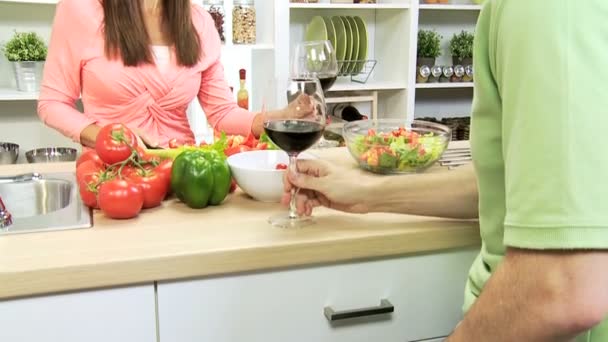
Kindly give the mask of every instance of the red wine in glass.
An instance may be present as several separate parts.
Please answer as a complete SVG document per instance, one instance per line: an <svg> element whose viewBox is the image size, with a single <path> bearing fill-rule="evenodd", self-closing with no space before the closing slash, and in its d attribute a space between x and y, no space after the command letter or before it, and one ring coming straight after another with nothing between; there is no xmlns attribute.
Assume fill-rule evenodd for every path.
<svg viewBox="0 0 608 342"><path fill-rule="evenodd" d="M283 120L279 121L270 121L265 124L265 131L269 137L275 144L289 155L299 154L301 152L311 147L319 140L323 133L324 127L321 123L313 121L297 120Z"/></svg>
<svg viewBox="0 0 608 342"><path fill-rule="evenodd" d="M317 76L320 82L323 92L327 92L333 85L337 79L337 75L319 75Z"/></svg>

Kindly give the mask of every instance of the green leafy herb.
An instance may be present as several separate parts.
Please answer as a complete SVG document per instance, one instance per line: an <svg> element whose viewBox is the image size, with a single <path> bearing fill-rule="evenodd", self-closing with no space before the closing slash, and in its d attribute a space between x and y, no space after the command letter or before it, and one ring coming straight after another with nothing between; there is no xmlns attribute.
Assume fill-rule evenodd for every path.
<svg viewBox="0 0 608 342"><path fill-rule="evenodd" d="M463 31L460 33L454 35L450 42L450 52L452 56L456 57L460 60L467 58L473 58L474 33Z"/></svg>
<svg viewBox="0 0 608 342"><path fill-rule="evenodd" d="M9 61L13 62L30 61L45 61L47 56L47 47L41 37L34 32L18 32L16 30L14 36L2 47L2 51Z"/></svg>
<svg viewBox="0 0 608 342"><path fill-rule="evenodd" d="M427 30L420 30L418 33L417 56L423 58L436 58L441 55L441 43L440 43L442 36L435 31Z"/></svg>

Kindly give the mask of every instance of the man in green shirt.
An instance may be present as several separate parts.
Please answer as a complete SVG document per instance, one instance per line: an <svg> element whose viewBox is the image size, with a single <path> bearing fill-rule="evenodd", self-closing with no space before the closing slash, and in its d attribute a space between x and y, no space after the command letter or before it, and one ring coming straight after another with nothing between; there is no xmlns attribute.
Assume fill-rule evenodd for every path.
<svg viewBox="0 0 608 342"><path fill-rule="evenodd" d="M425 174L402 177L362 177L316 160L299 162L300 176L290 176L286 183L287 191L294 185L305 189L298 198L299 213L309 214L315 206L322 205L345 211L361 213L375 211L462 218L479 217L483 244L479 255L471 268L465 292L465 317L447 341L485 342L542 341L569 341L608 342L608 323L602 323L608 312L608 202L605 198L608 194L608 155L605 130L608 125L608 89L605 85L608 73L608 0L488 0L481 12L476 33L474 60L475 70L475 92L472 117L472 146L475 166L443 174ZM441 202L450 197L450 204Z"/></svg>

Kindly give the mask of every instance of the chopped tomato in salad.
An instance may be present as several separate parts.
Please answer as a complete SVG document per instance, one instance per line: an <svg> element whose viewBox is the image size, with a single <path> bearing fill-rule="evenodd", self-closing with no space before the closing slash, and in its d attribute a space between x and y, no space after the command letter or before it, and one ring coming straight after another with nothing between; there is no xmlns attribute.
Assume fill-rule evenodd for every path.
<svg viewBox="0 0 608 342"><path fill-rule="evenodd" d="M430 164L438 158L444 149L446 142L446 138L430 133L422 135L414 131L401 127L389 132L378 132L373 129L368 130L367 135L357 137L355 141L350 147L351 151L358 157L360 163L365 167L373 171L394 170L408 172Z"/></svg>

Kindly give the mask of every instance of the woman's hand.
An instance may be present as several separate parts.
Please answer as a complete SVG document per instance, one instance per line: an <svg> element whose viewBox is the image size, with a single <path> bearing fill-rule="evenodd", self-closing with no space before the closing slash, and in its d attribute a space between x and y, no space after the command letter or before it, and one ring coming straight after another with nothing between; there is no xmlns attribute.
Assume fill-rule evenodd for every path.
<svg viewBox="0 0 608 342"><path fill-rule="evenodd" d="M298 96L295 100L288 104L288 106L281 110L273 111L263 111L255 116L251 130L254 136L259 137L264 130L263 126L265 120L301 119L314 115L316 109L312 99L307 95L303 94Z"/></svg>
<svg viewBox="0 0 608 342"><path fill-rule="evenodd" d="M355 170L339 167L320 160L298 160L297 166L298 170L298 175L287 172L284 180L285 190L282 200L283 204L288 205L291 195L292 188L300 188L297 197L297 210L299 215L311 215L313 208L321 206L352 213L367 213L371 209L365 202L373 188L373 177L362 175Z"/></svg>

